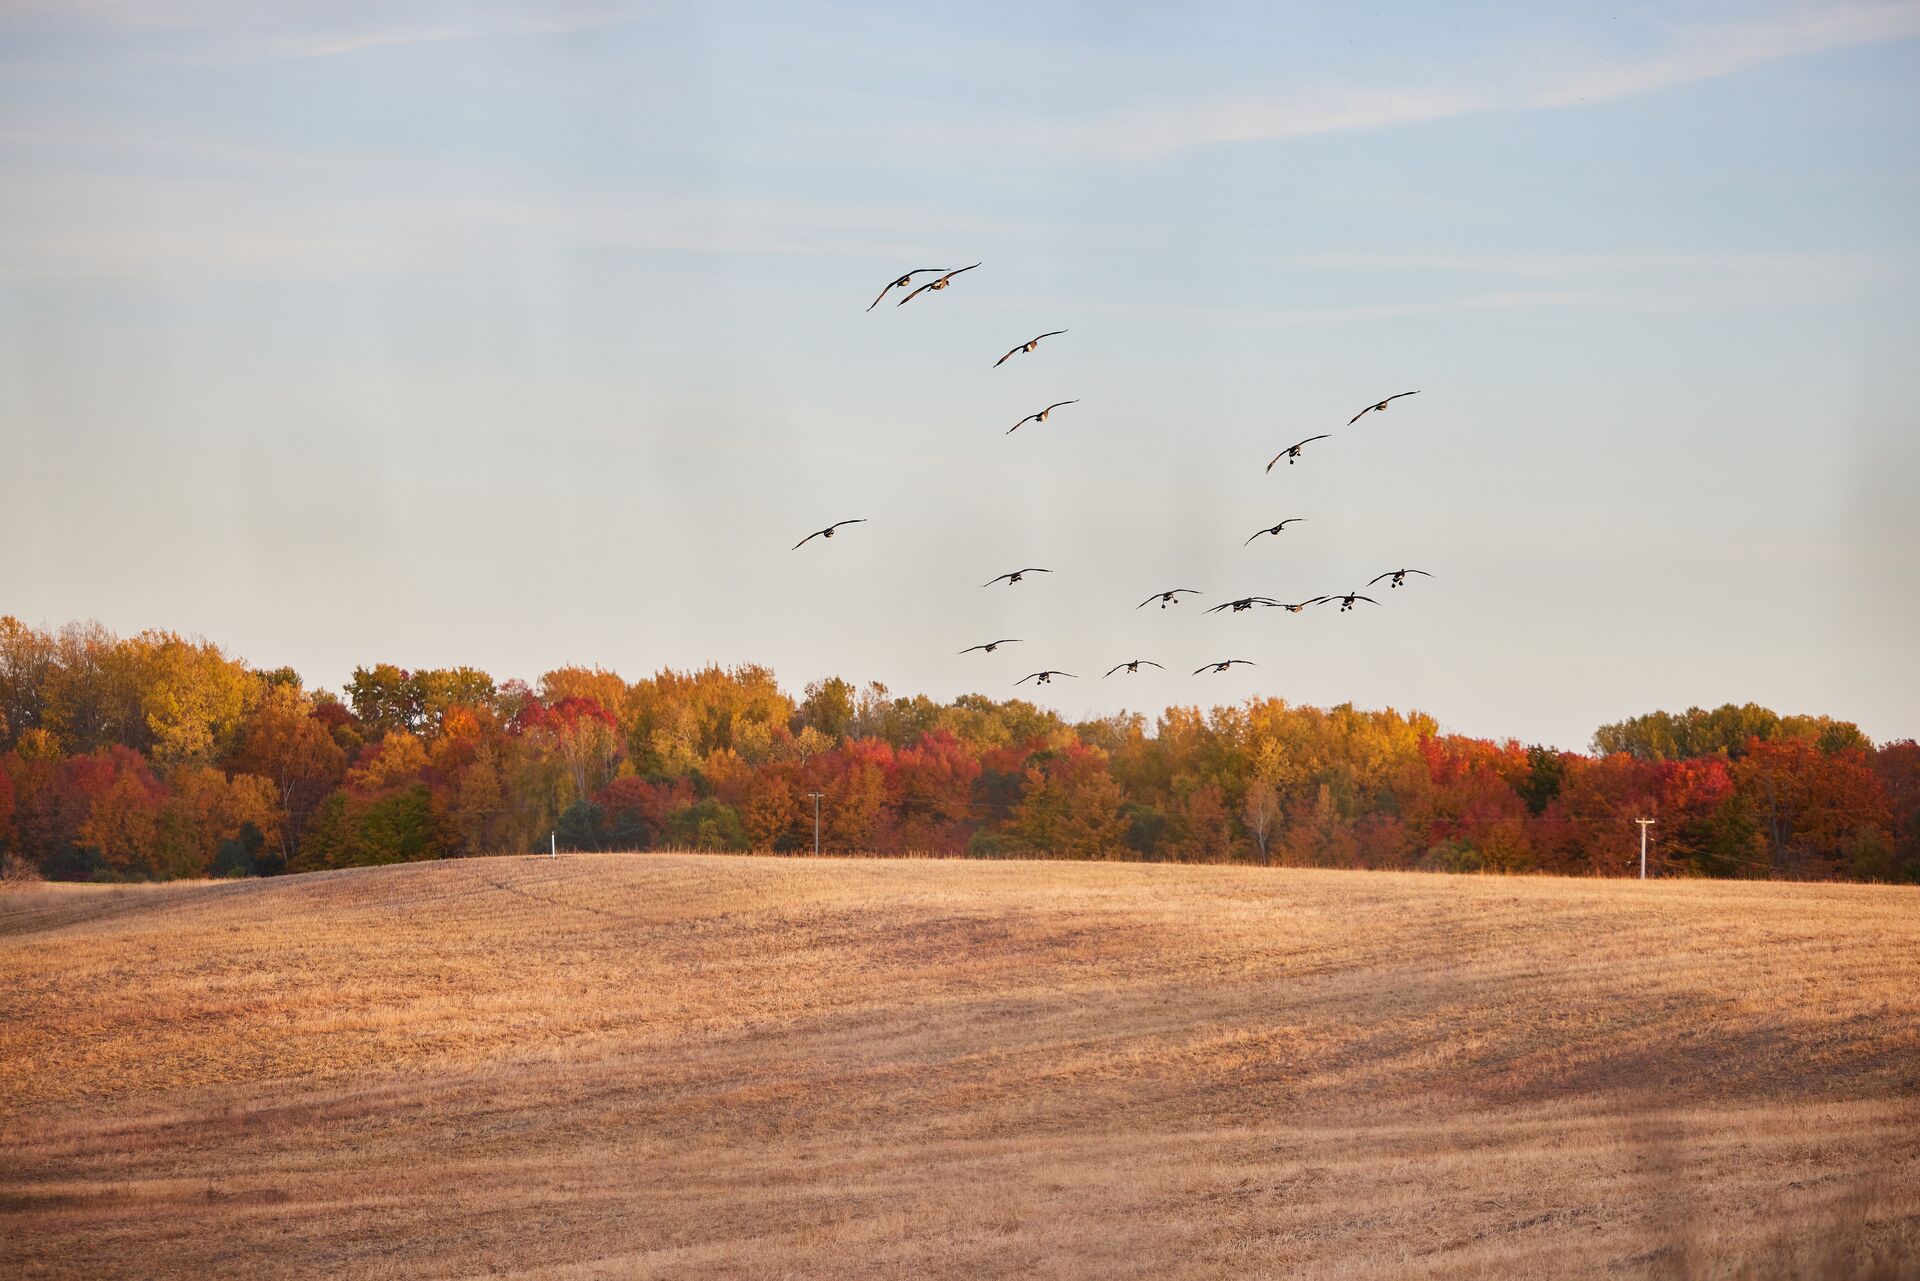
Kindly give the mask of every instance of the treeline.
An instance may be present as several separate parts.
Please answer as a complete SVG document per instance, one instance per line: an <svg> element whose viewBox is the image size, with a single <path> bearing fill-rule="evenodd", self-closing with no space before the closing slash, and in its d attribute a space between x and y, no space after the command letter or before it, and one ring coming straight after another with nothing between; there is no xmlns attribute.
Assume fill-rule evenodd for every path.
<svg viewBox="0 0 1920 1281"><path fill-rule="evenodd" d="M1744 706L1645 716L1599 729L1592 755L1444 734L1422 714L1294 706L1277 699L1069 724L1028 702L967 695L946 704L835 679L812 683L797 702L761 666L661 673L632 683L604 669L560 668L531 685L469 669L360 668L341 694L307 689L291 669L255 670L208 643L154 630L124 639L90 623L48 633L0 617L0 849L13 866L68 880L242 876L546 848L551 831L564 849L812 849L817 795L820 843L826 851L1149 860L1624 875L1637 863L1637 817L1655 817L1654 862L1662 874L1920 880L1920 749L1912 740L1875 747L1853 724Z"/></svg>

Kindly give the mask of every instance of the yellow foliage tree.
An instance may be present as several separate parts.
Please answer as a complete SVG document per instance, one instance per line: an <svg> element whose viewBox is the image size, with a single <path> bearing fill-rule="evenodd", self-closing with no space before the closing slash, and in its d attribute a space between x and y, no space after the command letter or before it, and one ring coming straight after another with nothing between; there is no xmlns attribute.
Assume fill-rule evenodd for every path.
<svg viewBox="0 0 1920 1281"><path fill-rule="evenodd" d="M376 791L415 780L428 763L425 746L417 736L400 731L389 731L375 750L357 766L347 772L346 779L349 784L365 791Z"/></svg>
<svg viewBox="0 0 1920 1281"><path fill-rule="evenodd" d="M140 703L152 741L152 757L159 762L206 762L225 753L246 716L251 700L259 696L259 682L241 663L227 659L218 647L208 642L190 642L172 633L148 631L132 642L144 655Z"/></svg>

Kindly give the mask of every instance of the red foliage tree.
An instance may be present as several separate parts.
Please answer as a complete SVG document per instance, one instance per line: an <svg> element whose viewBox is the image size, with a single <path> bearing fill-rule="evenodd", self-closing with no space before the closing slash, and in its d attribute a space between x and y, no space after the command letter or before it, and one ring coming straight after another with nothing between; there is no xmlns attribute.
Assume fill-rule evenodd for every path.
<svg viewBox="0 0 1920 1281"><path fill-rule="evenodd" d="M1891 814L1883 784L1861 749L1824 750L1814 741L1799 736L1750 741L1746 755L1731 767L1738 795L1757 824L1771 871L1826 877L1842 873L1854 858L1876 861L1892 848Z"/></svg>

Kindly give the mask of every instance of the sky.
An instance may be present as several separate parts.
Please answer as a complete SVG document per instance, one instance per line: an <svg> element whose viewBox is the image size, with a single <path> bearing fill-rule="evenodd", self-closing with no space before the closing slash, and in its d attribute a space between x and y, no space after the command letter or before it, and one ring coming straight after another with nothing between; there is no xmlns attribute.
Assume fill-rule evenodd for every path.
<svg viewBox="0 0 1920 1281"><path fill-rule="evenodd" d="M250 661L337 688L358 664L479 665L504 680L579 662L638 676L713 662L768 664L791 691L829 674L937 697L1026 694L1072 718L1264 697L1425 711L1451 731L1584 748L1597 724L1656 709L1746 701L1855 720L1877 741L1920 734L1920 360L1920 0L1827 3L970 5L392 4L0 0L0 614L204 635ZM1352 611L1204 613L1230 596L1346 592L1401 566L1431 572ZM983 263L942 292L865 310L882 285L909 268ZM1262 467L1282 446L1325 431L1295 466ZM1176 585L1204 592L1167 611L1135 603ZM790 551L804 533L852 516L867 522ZM1077 673L1038 690L1013 682L1042 667ZM1023 414L1071 398L1047 423L1005 432ZM980 584L1024 565L1052 569L1014 586ZM1139 656L1166 666L1102 679L1106 667ZM1297 515L1304 522L1243 547L1251 531ZM1421 393L1345 426L1372 399ZM992 368L1018 341L1069 331ZM1226 657L1257 665L1188 676ZM1019 636L993 656L957 650Z"/></svg>

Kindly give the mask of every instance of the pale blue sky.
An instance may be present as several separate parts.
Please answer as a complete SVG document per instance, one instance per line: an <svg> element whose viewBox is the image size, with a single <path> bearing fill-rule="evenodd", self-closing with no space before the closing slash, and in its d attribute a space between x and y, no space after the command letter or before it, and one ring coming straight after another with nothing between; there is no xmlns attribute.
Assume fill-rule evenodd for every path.
<svg viewBox="0 0 1920 1281"><path fill-rule="evenodd" d="M635 676L709 661L770 663L790 689L829 673L945 698L1053 666L1081 674L1037 692L1068 716L1274 696L1423 709L1458 731L1583 746L1596 723L1656 708L1748 700L1853 718L1880 740L1918 732L1920 337L1920 4L1380 4L1360 13L1278 4L897 6L176 4L11 0L0 23L0 613L186 630L335 687L356 663L480 664L501 678L589 661ZM1433 570L1371 611L1203 615L1228 595L1344 591L1403 564ZM910 267L983 262L945 293L863 312L884 281ZM1208 592L1175 610L1132 609L1151 590L1179 584ZM1275 449L1325 430L1300 466L1260 471ZM1345 429L1368 399L1417 387L1423 394ZM851 515L870 522L790 553L802 533ZM1099 681L1107 666L1140 655L1171 670ZM1036 353L988 368L1014 342L1065 326ZM977 584L1025 564L1056 569L1011 589ZM1015 418L1066 397L1082 402L1007 437ZM1242 548L1251 530L1297 514L1307 523ZM1028 640L990 656L953 651L1007 634ZM1260 665L1192 678L1200 663L1231 656Z"/></svg>

